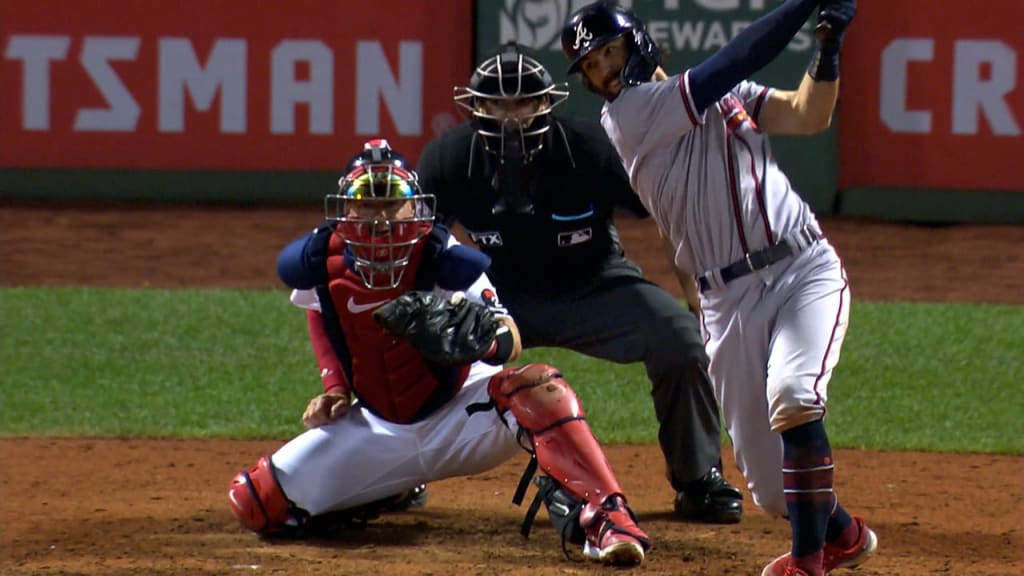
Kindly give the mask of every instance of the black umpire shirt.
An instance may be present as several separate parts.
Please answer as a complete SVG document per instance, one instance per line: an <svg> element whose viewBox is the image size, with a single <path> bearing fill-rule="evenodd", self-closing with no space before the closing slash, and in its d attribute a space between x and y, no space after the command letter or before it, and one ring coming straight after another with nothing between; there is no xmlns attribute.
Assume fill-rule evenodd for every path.
<svg viewBox="0 0 1024 576"><path fill-rule="evenodd" d="M637 274L636 266L624 261L623 251L613 219L614 207L621 206L640 218L648 217L648 213L632 189L617 153L599 124L576 119L551 117L552 127L545 133L543 147L532 161L537 163L529 195L533 208L532 214L509 210L495 214L493 209L500 196L492 183L497 158L485 150L481 138L467 123L432 139L423 151L417 170L424 193L436 195L437 219L450 226L457 220L477 246L493 260L487 274L499 289L542 295L588 285L599 275Z"/></svg>

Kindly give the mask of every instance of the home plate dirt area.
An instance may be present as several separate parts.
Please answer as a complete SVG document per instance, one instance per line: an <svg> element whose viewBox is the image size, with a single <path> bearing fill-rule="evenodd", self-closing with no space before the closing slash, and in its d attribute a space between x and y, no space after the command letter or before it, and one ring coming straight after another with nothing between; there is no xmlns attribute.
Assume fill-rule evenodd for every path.
<svg viewBox="0 0 1024 576"><path fill-rule="evenodd" d="M426 508L391 514L328 539L298 542L264 542L240 527L227 507L226 486L232 475L288 440L235 441L213 440L4 438L0 444L0 572L6 576L79 575L220 575L243 574L308 575L491 575L556 576L605 573L610 569L566 558L543 510L528 540L518 534L523 512L510 501L526 460L525 454L486 474L432 483ZM159 287L281 288L273 274L277 250L321 220L317 207L71 205L57 209L42 203L8 203L0 204L0 285ZM880 538L879 555L851 575L1021 575L1024 457L836 450L837 491L847 508L866 517ZM1022 304L1024 227L988 226L921 227L878 222L825 219L822 227L847 264L854 300L960 301ZM753 575L788 546L788 525L755 509L747 493L745 519L738 525L716 526L679 522L670 515L672 497L657 446L609 446L608 457L654 545L645 563L633 572L651 575ZM619 222L627 253L641 264L650 278L680 295L649 222ZM726 475L735 485L743 485L729 453L725 454Z"/></svg>

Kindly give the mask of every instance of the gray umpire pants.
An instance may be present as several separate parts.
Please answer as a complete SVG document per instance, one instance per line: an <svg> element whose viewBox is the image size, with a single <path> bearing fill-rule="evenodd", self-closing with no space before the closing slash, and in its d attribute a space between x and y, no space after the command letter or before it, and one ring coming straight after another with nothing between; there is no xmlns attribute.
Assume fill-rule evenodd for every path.
<svg viewBox="0 0 1024 576"><path fill-rule="evenodd" d="M620 259L585 286L553 295L530 295L498 284L499 297L513 316L520 330L524 348L545 347L567 348L585 355L622 364L643 362L651 384L656 417L659 423L658 440L667 463L672 486L677 491L682 490L682 483L700 478L721 460L721 432L718 408L707 369L709 364L696 317L667 291L643 278L638 267L630 261ZM570 374L566 381L573 382Z"/></svg>

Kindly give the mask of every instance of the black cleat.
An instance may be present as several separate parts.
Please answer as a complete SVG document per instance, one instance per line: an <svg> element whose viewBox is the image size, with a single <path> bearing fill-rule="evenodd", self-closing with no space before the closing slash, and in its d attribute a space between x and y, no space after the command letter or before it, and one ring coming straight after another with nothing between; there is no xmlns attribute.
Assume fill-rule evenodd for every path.
<svg viewBox="0 0 1024 576"><path fill-rule="evenodd" d="M290 539L329 537L338 532L347 529L364 527L369 522L378 518L383 514L401 512L416 508L421 508L426 505L428 496L426 486L420 485L406 491L349 509L332 511L306 518L296 526L289 526L274 537Z"/></svg>
<svg viewBox="0 0 1024 576"><path fill-rule="evenodd" d="M378 502L381 504L383 512L399 512L414 509L421 508L426 505L428 498L427 486L424 483L407 491Z"/></svg>
<svg viewBox="0 0 1024 576"><path fill-rule="evenodd" d="M717 467L712 467L702 478L688 483L676 496L674 505L675 515L687 520L715 524L731 524L741 522L743 493L727 481Z"/></svg>

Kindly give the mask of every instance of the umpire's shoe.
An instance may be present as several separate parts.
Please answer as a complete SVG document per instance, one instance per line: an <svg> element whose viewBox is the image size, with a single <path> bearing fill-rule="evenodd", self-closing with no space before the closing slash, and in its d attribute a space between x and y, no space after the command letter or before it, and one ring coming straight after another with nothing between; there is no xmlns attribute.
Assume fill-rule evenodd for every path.
<svg viewBox="0 0 1024 576"><path fill-rule="evenodd" d="M674 507L675 513L683 519L707 523L722 524L739 523L742 517L742 504L743 496L740 490L730 484L722 475L718 467L712 467L702 478L688 483L676 495Z"/></svg>

